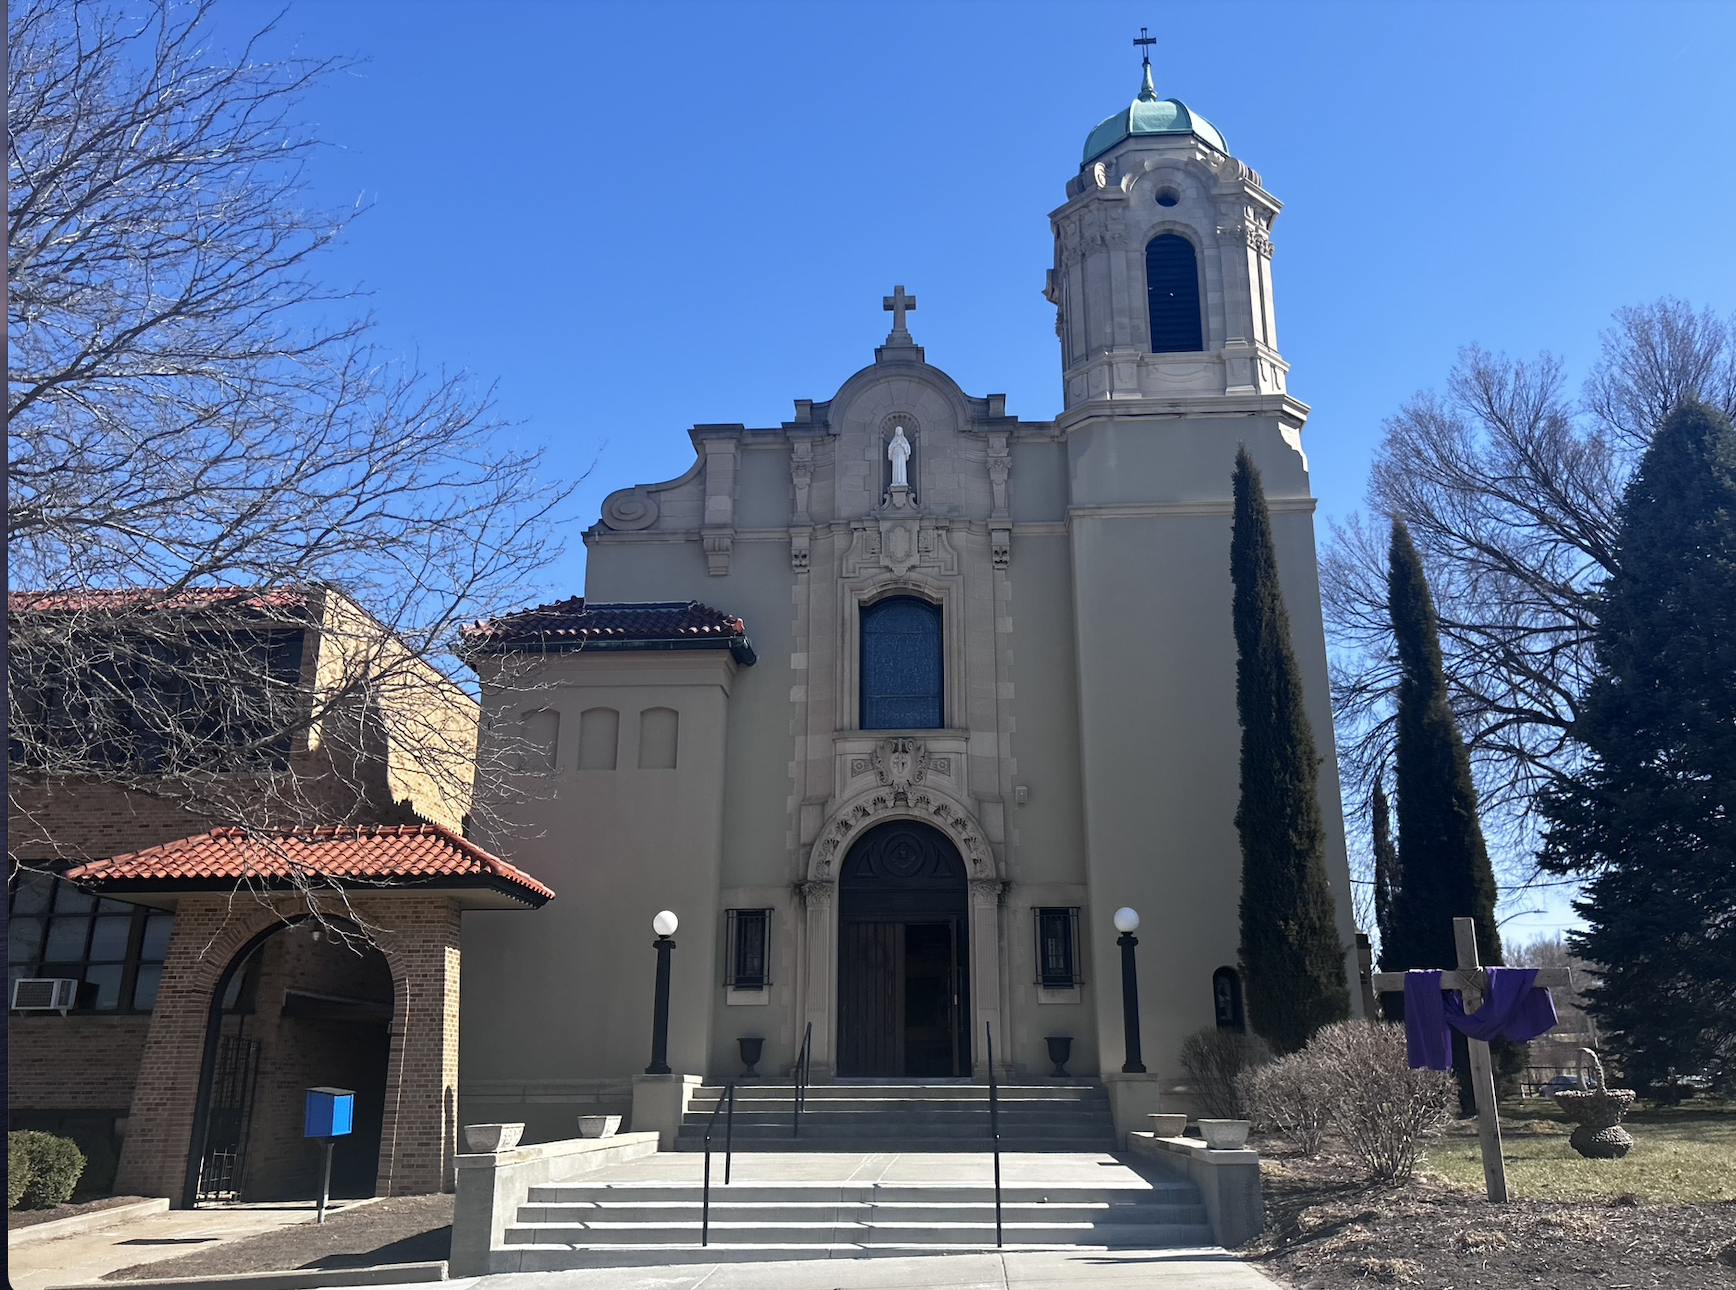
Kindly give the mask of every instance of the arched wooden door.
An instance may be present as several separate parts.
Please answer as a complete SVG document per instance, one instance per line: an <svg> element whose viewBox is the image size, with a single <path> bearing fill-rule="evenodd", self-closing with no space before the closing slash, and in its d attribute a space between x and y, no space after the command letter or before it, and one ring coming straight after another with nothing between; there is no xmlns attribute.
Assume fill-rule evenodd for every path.
<svg viewBox="0 0 1736 1290"><path fill-rule="evenodd" d="M971 1067L969 1038L964 1029L968 1008L967 884L965 866L954 845L938 830L916 821L893 821L877 826L859 838L846 856L839 881L839 1076L942 1077L968 1075Z"/></svg>

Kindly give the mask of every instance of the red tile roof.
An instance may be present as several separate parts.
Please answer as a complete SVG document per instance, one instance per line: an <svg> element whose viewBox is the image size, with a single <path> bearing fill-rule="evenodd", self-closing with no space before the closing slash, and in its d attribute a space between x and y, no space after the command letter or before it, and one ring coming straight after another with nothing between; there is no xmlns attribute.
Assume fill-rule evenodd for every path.
<svg viewBox="0 0 1736 1290"><path fill-rule="evenodd" d="M497 648L531 644L547 648L730 648L744 664L755 661L743 620L696 601L587 603L582 596L468 624L461 630L465 640L477 648Z"/></svg>
<svg viewBox="0 0 1736 1290"><path fill-rule="evenodd" d="M96 887L147 884L165 889L251 881L271 884L299 877L319 882L350 880L359 887L482 886L503 890L522 902L539 906L556 894L533 877L444 828L426 824L393 826L332 826L261 833L239 828L223 828L118 857L77 866L62 875L69 880Z"/></svg>
<svg viewBox="0 0 1736 1290"><path fill-rule="evenodd" d="M251 609L301 609L307 605L307 593L301 590L216 586L185 588L171 595L161 588L90 589L66 591L8 591L8 613L84 611L180 611L230 605Z"/></svg>

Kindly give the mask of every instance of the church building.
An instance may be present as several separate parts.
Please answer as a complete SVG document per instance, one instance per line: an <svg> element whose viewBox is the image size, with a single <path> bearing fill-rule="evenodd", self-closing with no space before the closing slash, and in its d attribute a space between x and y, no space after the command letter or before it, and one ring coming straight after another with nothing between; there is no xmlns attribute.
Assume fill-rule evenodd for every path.
<svg viewBox="0 0 1736 1290"><path fill-rule="evenodd" d="M745 1040L761 1039L760 1075L786 1081L807 1047L814 1080L988 1079L989 1049L1001 1080L1041 1081L1053 1069L1049 1038L1069 1039L1068 1074L1108 1085L1121 1132L1136 1112L1188 1108L1178 1051L1202 1027L1244 1028L1239 963L1239 747L1230 570L1232 462L1243 443L1262 472L1320 767L1329 874L1353 1008L1360 1005L1303 429L1309 408L1290 395L1276 331L1271 231L1281 206L1211 124L1175 99L1158 99L1148 65L1138 99L1093 128L1051 220L1055 253L1042 290L1056 310L1062 410L1053 420L1021 420L1000 395L967 393L918 344L917 298L900 285L883 302L893 325L872 359L827 399L798 398L782 425L696 424L693 465L678 478L613 491L589 531L586 595L476 624L466 635L483 687L484 739L516 744L519 768L498 808L516 827L478 843L561 894L534 914L476 911L466 919L459 1122L526 1122L526 1141L571 1136L575 1113L628 1112L653 1052L654 915L674 912L667 1066L714 1084L743 1073ZM1117 909L1135 909L1142 1072L1126 1051Z"/></svg>

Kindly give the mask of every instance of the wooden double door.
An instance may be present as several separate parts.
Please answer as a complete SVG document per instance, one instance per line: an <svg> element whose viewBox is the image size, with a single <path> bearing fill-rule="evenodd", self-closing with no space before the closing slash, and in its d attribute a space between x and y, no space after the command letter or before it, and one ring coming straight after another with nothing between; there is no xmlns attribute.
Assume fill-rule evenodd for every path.
<svg viewBox="0 0 1736 1290"><path fill-rule="evenodd" d="M963 865L951 843L931 827L914 822L893 822L864 834L847 857L840 880L838 1074L859 1077L952 1077L970 1074L971 1060L964 1020L967 1012L965 881Z"/></svg>

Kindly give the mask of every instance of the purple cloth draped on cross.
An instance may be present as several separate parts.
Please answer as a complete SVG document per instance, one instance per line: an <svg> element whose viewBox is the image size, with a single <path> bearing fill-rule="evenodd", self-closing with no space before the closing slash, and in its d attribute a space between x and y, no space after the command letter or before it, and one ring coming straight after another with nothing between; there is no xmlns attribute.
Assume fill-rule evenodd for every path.
<svg viewBox="0 0 1736 1290"><path fill-rule="evenodd" d="M1549 990L1535 986L1536 969L1486 968L1488 980L1484 1003L1475 1013L1466 1015L1459 991L1442 992L1440 970L1412 970L1405 973L1404 998L1409 1066L1444 1071L1452 1069L1450 1026L1473 1039L1489 1041L1502 1036L1514 1042L1524 1042L1550 1030L1558 1020Z"/></svg>

